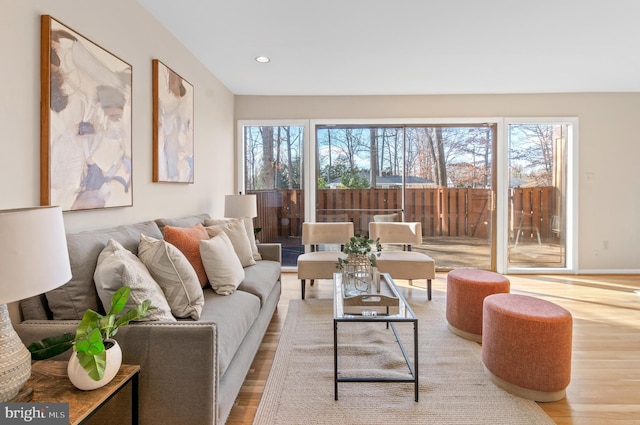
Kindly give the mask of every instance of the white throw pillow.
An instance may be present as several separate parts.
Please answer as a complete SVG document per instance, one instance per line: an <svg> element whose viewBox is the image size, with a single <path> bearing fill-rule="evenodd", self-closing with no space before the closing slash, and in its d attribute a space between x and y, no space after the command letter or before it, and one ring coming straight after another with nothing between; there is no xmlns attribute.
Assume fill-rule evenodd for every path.
<svg viewBox="0 0 640 425"><path fill-rule="evenodd" d="M247 236L249 240L254 260L259 261L263 259L257 247L254 229L253 220L252 218L245 218L240 220L244 221L243 222ZM229 222L232 219L205 219L205 226L212 226Z"/></svg>
<svg viewBox="0 0 640 425"><path fill-rule="evenodd" d="M216 236L223 232L229 237L233 249L237 255L243 268L244 267L256 264L252 254L250 242L247 236L243 220L238 219L228 221L228 222L205 227L210 237Z"/></svg>
<svg viewBox="0 0 640 425"><path fill-rule="evenodd" d="M199 319L204 303L204 295L197 275L194 269L182 252L171 244L142 234L138 250L138 257L147 268L152 276L161 288L171 309L172 314L179 318L186 318L190 317L195 320Z"/></svg>
<svg viewBox="0 0 640 425"><path fill-rule="evenodd" d="M149 299L154 310L150 310L143 320L150 321L154 320L171 321L177 321L171 313L170 308L161 289L142 262L133 254L116 241L111 239L100 254L94 274L94 279L97 291L105 311L109 310L113 294L123 286L129 286L131 290L129 298L123 312L142 304L144 300Z"/></svg>
<svg viewBox="0 0 640 425"><path fill-rule="evenodd" d="M200 241L200 253L208 279L214 291L219 294L226 295L233 293L245 277L245 273L241 263L234 251L230 240L226 233L222 232L220 234L209 239Z"/></svg>

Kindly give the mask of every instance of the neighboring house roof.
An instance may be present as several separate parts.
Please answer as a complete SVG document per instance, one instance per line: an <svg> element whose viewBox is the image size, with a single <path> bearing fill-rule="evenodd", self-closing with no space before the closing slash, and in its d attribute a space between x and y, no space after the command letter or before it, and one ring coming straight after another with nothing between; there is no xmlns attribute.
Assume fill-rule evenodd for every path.
<svg viewBox="0 0 640 425"><path fill-rule="evenodd" d="M514 177L510 177L510 186L508 187L515 188L526 188L535 187L539 186L538 183L532 180L528 180Z"/></svg>
<svg viewBox="0 0 640 425"><path fill-rule="evenodd" d="M402 176L394 175L387 175L385 176L378 176L375 181L379 184L402 184ZM416 176L405 176L406 184L425 184L434 183L433 180L420 177Z"/></svg>
<svg viewBox="0 0 640 425"><path fill-rule="evenodd" d="M402 176L396 175L384 175L382 176L376 176L376 186L387 185L402 185ZM433 180L420 177L416 176L407 176L405 177L407 185L420 184L431 184L435 182ZM333 186L341 184L341 178L335 178L328 182L328 184ZM364 178L369 179L369 172L360 172L360 177Z"/></svg>

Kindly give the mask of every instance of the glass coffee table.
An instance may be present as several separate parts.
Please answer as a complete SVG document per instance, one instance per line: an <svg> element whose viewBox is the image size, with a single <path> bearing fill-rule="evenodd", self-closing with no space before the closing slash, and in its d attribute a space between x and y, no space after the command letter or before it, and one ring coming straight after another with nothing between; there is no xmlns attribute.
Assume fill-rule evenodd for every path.
<svg viewBox="0 0 640 425"><path fill-rule="evenodd" d="M416 403L419 397L418 390L418 319L391 277L388 273L380 273L379 286L370 293L348 298L343 297L342 273L334 273L333 279L334 287L334 386L335 400L338 400L338 383L343 382L381 382L392 383L405 382L414 384L415 399ZM385 323L393 332L409 371L408 378L389 377L350 377L342 376L339 372L338 339L338 323L347 323L367 322L371 323L380 322ZM396 323L413 323L413 360L405 348L401 338L396 328Z"/></svg>

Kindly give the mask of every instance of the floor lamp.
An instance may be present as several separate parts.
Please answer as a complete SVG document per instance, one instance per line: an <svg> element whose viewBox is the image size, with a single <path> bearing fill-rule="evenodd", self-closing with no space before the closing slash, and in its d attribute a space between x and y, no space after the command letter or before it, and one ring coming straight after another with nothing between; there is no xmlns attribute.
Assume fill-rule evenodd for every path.
<svg viewBox="0 0 640 425"><path fill-rule="evenodd" d="M24 209L0 210L0 402L7 402L16 396L30 377L31 369L31 356L13 328L8 311L7 304L38 295L56 288L68 282L71 278L71 273L62 212L60 207L38 207Z"/></svg>

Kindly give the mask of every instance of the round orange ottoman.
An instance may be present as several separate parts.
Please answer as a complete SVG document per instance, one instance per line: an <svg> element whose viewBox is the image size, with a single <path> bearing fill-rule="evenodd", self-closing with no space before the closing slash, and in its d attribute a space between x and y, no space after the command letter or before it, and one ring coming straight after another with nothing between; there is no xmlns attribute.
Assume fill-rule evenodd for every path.
<svg viewBox="0 0 640 425"><path fill-rule="evenodd" d="M494 384L511 393L521 397L540 402L558 401L565 397L566 389L570 382L572 345L572 317L569 311L551 302L529 296L514 294L495 294L484 298L482 359L486 373Z"/></svg>
<svg viewBox="0 0 640 425"><path fill-rule="evenodd" d="M510 281L500 274L488 271L471 269L459 269L448 272L447 279L446 308L446 316L449 330L458 336L478 342L482 342L483 302L486 296L498 293L508 293L510 289Z"/></svg>

